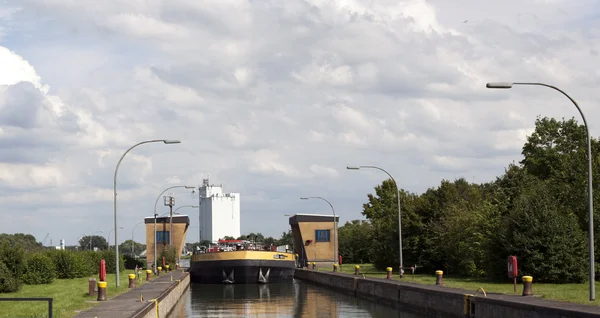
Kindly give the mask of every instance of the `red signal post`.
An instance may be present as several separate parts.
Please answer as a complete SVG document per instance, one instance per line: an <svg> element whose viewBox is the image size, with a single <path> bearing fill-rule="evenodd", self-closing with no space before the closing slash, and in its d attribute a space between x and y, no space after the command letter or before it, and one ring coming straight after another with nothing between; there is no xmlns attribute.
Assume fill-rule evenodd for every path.
<svg viewBox="0 0 600 318"><path fill-rule="evenodd" d="M509 256L507 259L507 263L508 277L513 279L514 288L514 292L517 292L517 283L518 269L518 265L516 256Z"/></svg>

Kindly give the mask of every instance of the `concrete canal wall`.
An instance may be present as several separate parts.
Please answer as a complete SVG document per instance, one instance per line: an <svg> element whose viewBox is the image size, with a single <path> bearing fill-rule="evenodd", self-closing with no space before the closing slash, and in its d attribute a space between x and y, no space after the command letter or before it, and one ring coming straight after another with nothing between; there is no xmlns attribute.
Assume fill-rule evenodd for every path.
<svg viewBox="0 0 600 318"><path fill-rule="evenodd" d="M432 276L432 285L428 285L375 278L369 278L349 274L300 269L296 269L294 278L326 286L337 290L376 301L398 306L405 310L414 311L430 317L441 317L514 318L536 317L534 318L600 317L600 307L582 305L578 304L545 300L537 297L528 297L509 295L489 294L485 296L480 292L475 296L465 296L475 294L475 291L450 288L435 285L435 278Z"/></svg>
<svg viewBox="0 0 600 318"><path fill-rule="evenodd" d="M160 277L155 277L150 281L140 286L106 301L103 301L94 307L75 316L77 318L113 318L117 317L140 318L156 318L158 313L158 317L166 317L170 313L184 293L188 290L190 283L190 276L188 272L179 270L168 273L162 273ZM108 289L107 293L110 298L110 289Z"/></svg>

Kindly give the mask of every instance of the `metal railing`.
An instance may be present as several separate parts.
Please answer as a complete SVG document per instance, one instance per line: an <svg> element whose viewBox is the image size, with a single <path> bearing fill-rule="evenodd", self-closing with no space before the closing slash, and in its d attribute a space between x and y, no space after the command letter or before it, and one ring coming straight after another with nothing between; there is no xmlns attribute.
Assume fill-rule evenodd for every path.
<svg viewBox="0 0 600 318"><path fill-rule="evenodd" d="M53 298L4 298L0 297L0 301L44 301L48 302L48 318L53 318L52 314Z"/></svg>

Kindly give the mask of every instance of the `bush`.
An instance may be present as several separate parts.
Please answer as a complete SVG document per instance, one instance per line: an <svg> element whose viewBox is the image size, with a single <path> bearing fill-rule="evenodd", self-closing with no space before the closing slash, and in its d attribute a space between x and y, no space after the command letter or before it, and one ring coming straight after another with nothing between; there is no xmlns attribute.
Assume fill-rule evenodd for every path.
<svg viewBox="0 0 600 318"><path fill-rule="evenodd" d="M102 256L100 258L105 260L106 269L106 273L109 274L114 274L115 272L115 251L113 250L105 250L98 253ZM121 272L125 270L125 260L122 253L121 255L120 253L119 264L119 271Z"/></svg>
<svg viewBox="0 0 600 318"><path fill-rule="evenodd" d="M71 251L61 250L52 250L46 253L52 260L54 264L57 278L65 279L78 278L88 276L90 268L83 254Z"/></svg>
<svg viewBox="0 0 600 318"><path fill-rule="evenodd" d="M17 281L21 277L25 270L25 254L24 250L22 246L12 246L7 243L9 242L4 242L0 247L0 263L4 263L12 275L17 278Z"/></svg>
<svg viewBox="0 0 600 318"><path fill-rule="evenodd" d="M162 264L162 259L164 256L165 260L165 264L170 266L174 268L174 266L177 262L178 258L178 249L175 247L165 247L165 249L161 251L161 252L158 259L158 265L156 266L161 266Z"/></svg>
<svg viewBox="0 0 600 318"><path fill-rule="evenodd" d="M102 256L101 252L89 251L83 251L85 252L80 252L85 269L87 275L95 275L99 274L99 270L100 262L102 258Z"/></svg>
<svg viewBox="0 0 600 318"><path fill-rule="evenodd" d="M125 268L128 269L135 269L136 267L137 266L141 268L145 267L145 262L143 262L130 256L131 255L124 255L125 264Z"/></svg>
<svg viewBox="0 0 600 318"><path fill-rule="evenodd" d="M55 265L49 257L45 255L40 253L35 253L28 257L26 261L26 267L25 272L22 277L24 283L32 285L43 284L51 284L56 276Z"/></svg>
<svg viewBox="0 0 600 318"><path fill-rule="evenodd" d="M14 292L18 291L21 287L21 281L17 277L13 275L10 269L2 262L0 262L0 293L5 293Z"/></svg>

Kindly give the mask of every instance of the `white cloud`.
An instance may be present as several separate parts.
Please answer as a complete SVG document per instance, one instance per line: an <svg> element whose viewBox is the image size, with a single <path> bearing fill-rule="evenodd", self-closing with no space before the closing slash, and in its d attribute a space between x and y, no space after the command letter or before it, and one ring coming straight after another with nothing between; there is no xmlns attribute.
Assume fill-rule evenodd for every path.
<svg viewBox="0 0 600 318"><path fill-rule="evenodd" d="M492 180L513 160L519 161L521 148L538 115L580 118L568 101L555 91L524 86L502 91L485 89L486 81L542 81L562 87L579 101L591 122L592 134L600 134L592 122L598 115L598 73L594 68L600 48L598 23L587 14L596 10L594 0L569 1L509 0L502 2L426 0L383 1L334 0L241 2L237 1L119 1L24 0L0 9L0 203L15 213L0 231L30 232L41 237L49 232L73 242L79 233L65 234L74 223L86 232L112 227L112 190L115 165L125 150L143 139L180 139L181 145L146 144L132 150L123 160L118 173L119 223L128 228L151 213L158 193L176 184L201 184L203 177L225 185L225 191L242 192L242 230L278 235L288 227L285 212L324 212L320 205L298 204L299 195L327 197L345 220L358 218L367 193L386 176L378 172L347 172L346 164L371 164L386 168L406 190L419 192L438 184L440 180L462 177L480 182ZM198 199L186 191L177 190L178 204L196 204ZM67 217L72 223L52 221Z"/></svg>

